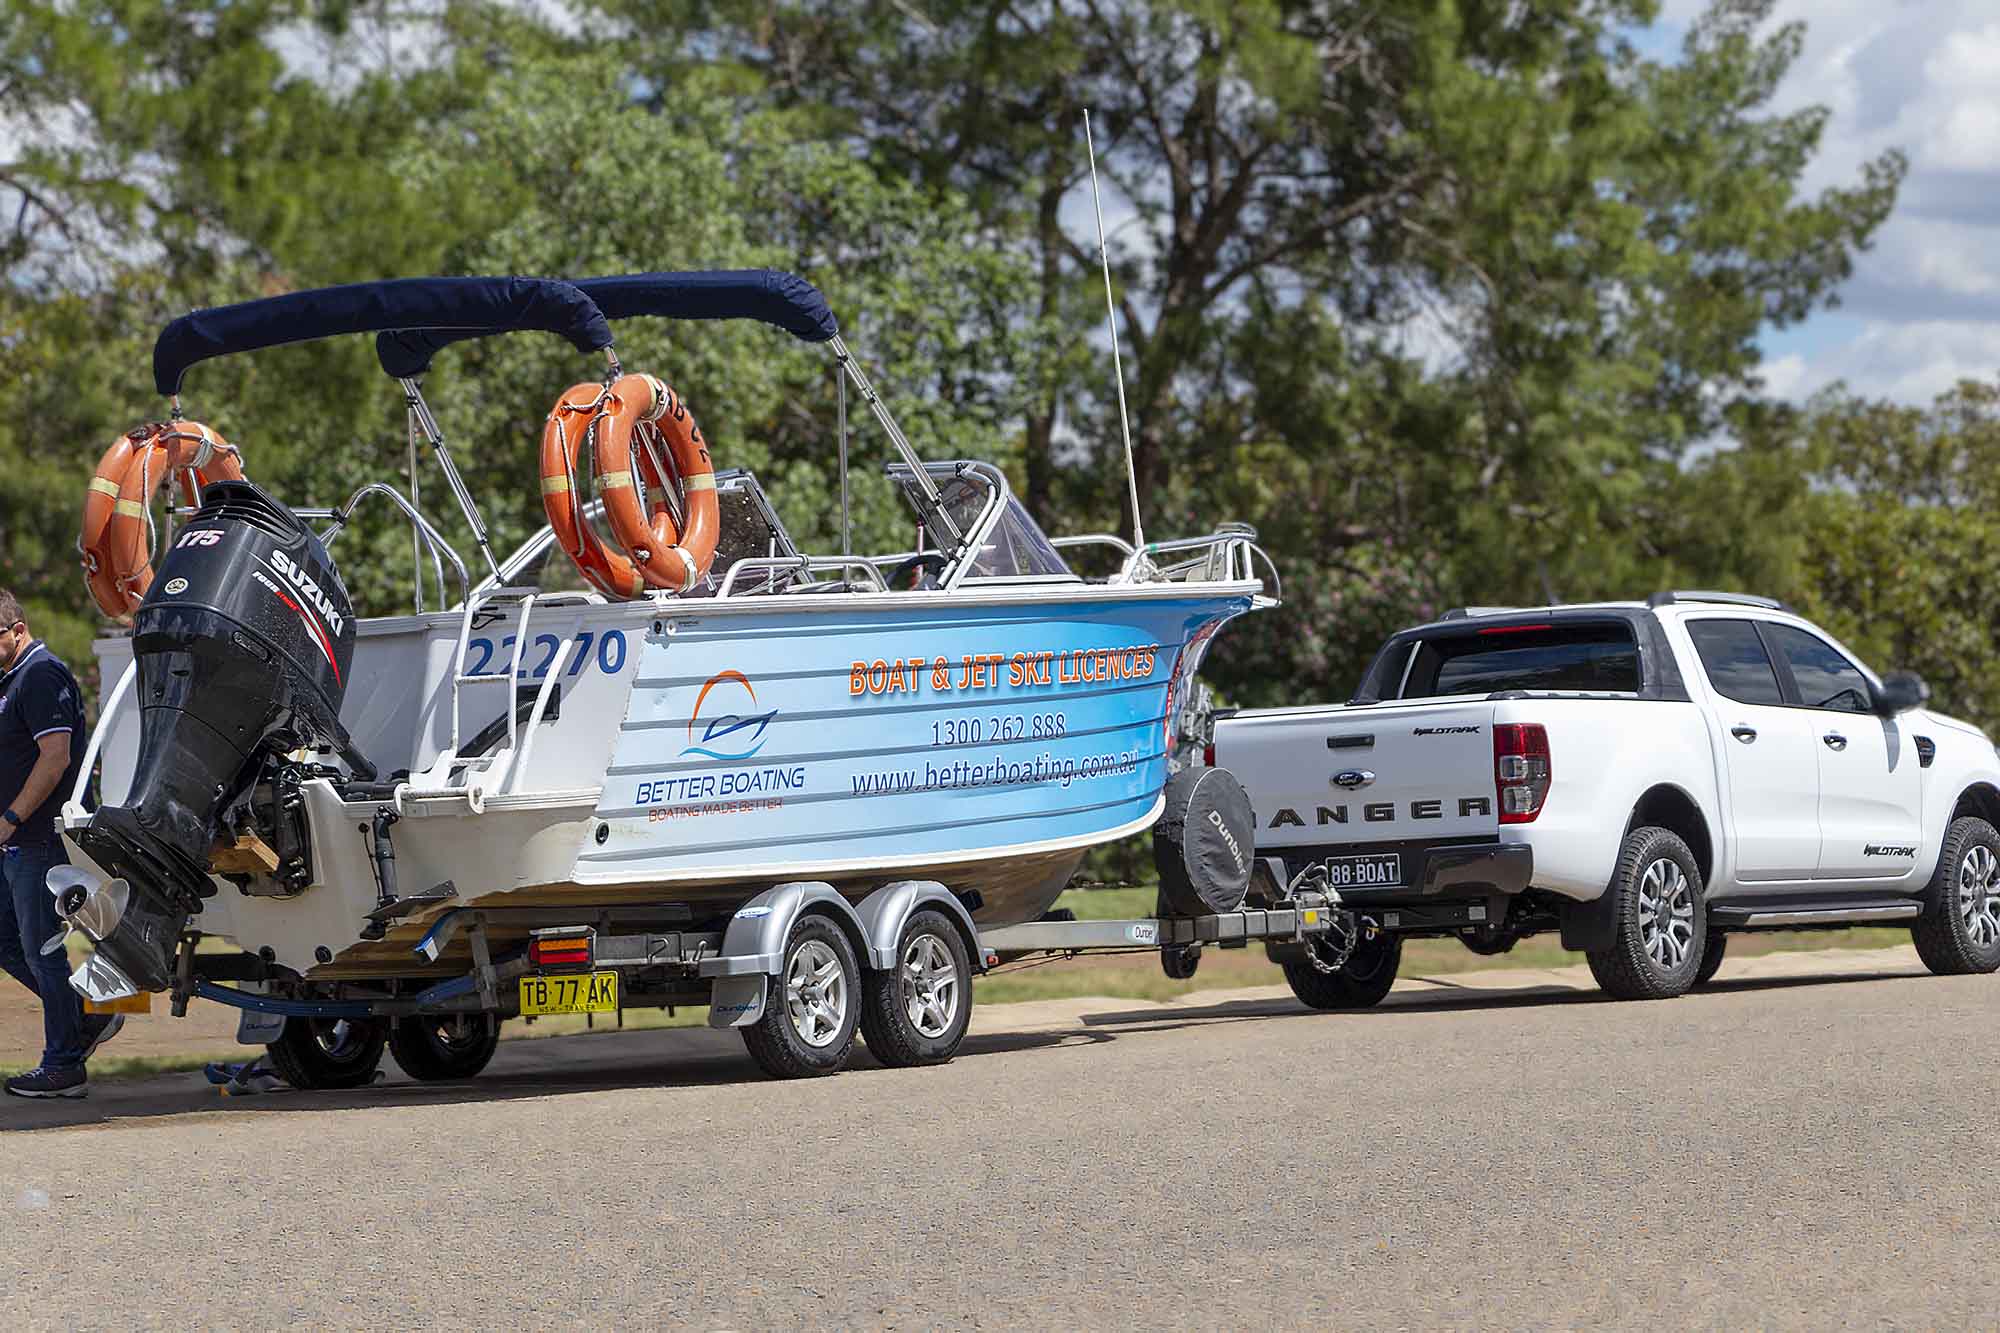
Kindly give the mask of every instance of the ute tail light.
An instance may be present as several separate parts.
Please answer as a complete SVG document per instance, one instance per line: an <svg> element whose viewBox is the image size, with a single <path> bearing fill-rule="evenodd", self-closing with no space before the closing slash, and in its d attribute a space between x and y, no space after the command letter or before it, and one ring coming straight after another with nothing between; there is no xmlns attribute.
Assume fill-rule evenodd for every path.
<svg viewBox="0 0 2000 1333"><path fill-rule="evenodd" d="M1203 765L1211 768L1215 767L1215 743L1211 740L1203 746Z"/></svg>
<svg viewBox="0 0 2000 1333"><path fill-rule="evenodd" d="M1502 723L1494 725L1495 782L1500 824L1532 823L1541 811L1551 785L1552 771L1549 742L1544 725L1529 723Z"/></svg>

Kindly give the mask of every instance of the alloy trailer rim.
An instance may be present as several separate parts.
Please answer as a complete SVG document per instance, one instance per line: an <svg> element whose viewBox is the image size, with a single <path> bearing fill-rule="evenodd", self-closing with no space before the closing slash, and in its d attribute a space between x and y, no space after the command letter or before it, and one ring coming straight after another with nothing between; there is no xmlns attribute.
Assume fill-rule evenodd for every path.
<svg viewBox="0 0 2000 1333"><path fill-rule="evenodd" d="M787 968L786 983L786 1003L789 1019L799 1038L813 1049L824 1049L837 1039L845 1023L848 999L847 979L835 952L821 940L808 940L795 951Z"/></svg>
<svg viewBox="0 0 2000 1333"><path fill-rule="evenodd" d="M945 1036L957 1018L961 988L957 967L946 944L934 934L924 933L913 938L906 947L902 963L905 1014L912 1027L924 1037L933 1039Z"/></svg>
<svg viewBox="0 0 2000 1333"><path fill-rule="evenodd" d="M1640 878L1638 889L1638 915L1642 944L1650 958L1664 969L1673 970L1681 966L1689 955L1694 935L1694 902L1691 882L1677 862L1669 858L1660 858L1648 865Z"/></svg>
<svg viewBox="0 0 2000 1333"><path fill-rule="evenodd" d="M1959 903L1961 916L1968 938L1980 948L1990 948L2000 937L2000 859L1985 845L1974 845L1964 854L1959 869Z"/></svg>

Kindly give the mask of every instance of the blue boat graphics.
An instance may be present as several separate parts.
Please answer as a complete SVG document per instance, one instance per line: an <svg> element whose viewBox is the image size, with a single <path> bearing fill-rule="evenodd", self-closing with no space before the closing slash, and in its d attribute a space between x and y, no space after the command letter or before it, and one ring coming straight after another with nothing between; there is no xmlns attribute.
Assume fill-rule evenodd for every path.
<svg viewBox="0 0 2000 1333"><path fill-rule="evenodd" d="M702 712L711 692L719 685L734 685L746 693L753 705L757 702L754 686L744 674L733 669L723 669L706 681L697 696L688 724L689 743L681 752L682 756L697 755L716 760L735 761L746 760L756 755L763 745L765 731L776 717L778 710L745 716L726 714L703 722ZM714 748L719 742L734 736L733 749ZM696 725L703 725L701 745L693 744Z"/></svg>
<svg viewBox="0 0 2000 1333"><path fill-rule="evenodd" d="M667 620L647 636L596 813L609 832L579 856L578 879L674 876L755 866L822 870L856 861L926 863L1095 840L1153 818L1166 780L1169 716L1208 639L1222 622L1250 608L1248 596L1078 600L1063 604L882 607L806 617L786 612ZM725 689L754 702L757 714L708 716Z"/></svg>

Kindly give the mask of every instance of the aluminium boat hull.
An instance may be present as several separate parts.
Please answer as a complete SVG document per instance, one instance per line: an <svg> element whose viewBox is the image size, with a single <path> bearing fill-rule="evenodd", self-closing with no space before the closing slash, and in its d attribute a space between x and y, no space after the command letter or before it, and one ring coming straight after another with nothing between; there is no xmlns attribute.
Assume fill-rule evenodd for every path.
<svg viewBox="0 0 2000 1333"><path fill-rule="evenodd" d="M397 801L345 801L330 780L304 784L314 857L312 884L291 897L257 874L223 880L190 925L312 977L423 975L458 961L421 959L412 947L441 912L458 907L591 907L687 904L696 920L724 915L768 886L792 880L826 881L854 900L895 879L937 879L968 897L982 926L1031 921L1048 910L1090 848L1145 830L1158 816L1172 751L1171 721L1216 630L1254 605L1257 583L1139 585L1013 584L940 593L845 593L601 605L576 598L494 604L466 624L457 612L362 622L342 721L381 771L411 770ZM385 804L400 814L391 831L403 895L449 883L453 896L368 940L361 929L378 896L365 828ZM544 715L467 764L458 753L482 725L541 696ZM115 801L129 779L137 716L105 738L105 799ZM129 660L129 640L99 643L107 681Z"/></svg>

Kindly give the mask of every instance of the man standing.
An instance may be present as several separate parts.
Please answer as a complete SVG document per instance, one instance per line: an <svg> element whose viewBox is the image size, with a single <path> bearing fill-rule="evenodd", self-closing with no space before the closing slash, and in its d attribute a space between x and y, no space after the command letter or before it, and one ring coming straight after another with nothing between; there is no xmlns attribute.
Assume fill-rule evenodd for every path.
<svg viewBox="0 0 2000 1333"><path fill-rule="evenodd" d="M87 1056L122 1026L122 1015L85 1016L79 994L68 983L70 966L62 948L44 953L45 944L63 931L45 880L49 868L68 863L55 818L78 776L85 741L80 689L69 669L30 633L17 599L0 588L0 800L0 874L6 892L0 894L0 967L38 996L44 1011L45 1046L39 1067L4 1083L7 1094L37 1098L85 1096Z"/></svg>

